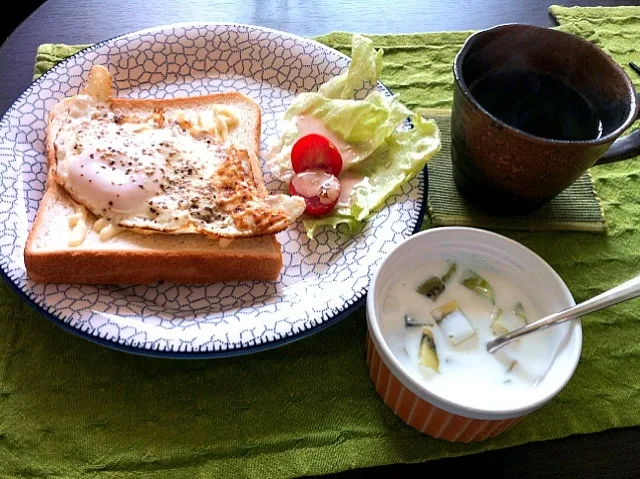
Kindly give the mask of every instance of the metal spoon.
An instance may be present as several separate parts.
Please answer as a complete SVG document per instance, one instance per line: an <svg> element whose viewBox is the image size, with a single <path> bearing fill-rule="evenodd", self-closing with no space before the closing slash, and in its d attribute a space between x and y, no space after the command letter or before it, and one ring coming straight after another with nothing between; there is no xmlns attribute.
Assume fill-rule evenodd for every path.
<svg viewBox="0 0 640 479"><path fill-rule="evenodd" d="M563 311L555 313L528 324L527 325L495 338L487 342L487 351L492 354L510 342L527 334L565 321L570 319L574 319L582 316L633 298L640 296L640 276L627 281L622 284Z"/></svg>

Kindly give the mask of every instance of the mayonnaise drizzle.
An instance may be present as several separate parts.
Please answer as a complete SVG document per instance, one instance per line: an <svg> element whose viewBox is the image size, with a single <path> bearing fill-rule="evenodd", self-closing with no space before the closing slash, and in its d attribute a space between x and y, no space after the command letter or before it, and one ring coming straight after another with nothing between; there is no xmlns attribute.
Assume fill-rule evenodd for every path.
<svg viewBox="0 0 640 479"><path fill-rule="evenodd" d="M123 229L112 223L103 218L99 218L94 224L93 229L98 233L101 240L105 241L114 237L123 231Z"/></svg>
<svg viewBox="0 0 640 479"><path fill-rule="evenodd" d="M318 197L320 202L325 205L333 203L340 197L340 182L332 175L321 170L308 170L298 174L292 178L292 182L293 186L298 194L307 198Z"/></svg>
<svg viewBox="0 0 640 479"><path fill-rule="evenodd" d="M68 245L72 247L78 246L83 242L86 237L87 229L86 222L87 212L85 208L77 205L75 213L67 216L68 223L70 230L68 237Z"/></svg>

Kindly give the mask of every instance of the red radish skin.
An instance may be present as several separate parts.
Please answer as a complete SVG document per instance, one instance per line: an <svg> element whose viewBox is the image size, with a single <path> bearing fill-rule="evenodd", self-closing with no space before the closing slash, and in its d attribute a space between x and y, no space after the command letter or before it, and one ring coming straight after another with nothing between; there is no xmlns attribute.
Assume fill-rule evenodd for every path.
<svg viewBox="0 0 640 479"><path fill-rule="evenodd" d="M306 205L305 213L311 216L321 216L326 214L333 210L339 200L341 189L341 185L338 179L334 176L329 174L332 181L330 182L332 186L338 186L333 191L329 191L320 187L317 195L307 196L296 190L294 183L295 181L301 175L297 174L291 179L289 186L289 194L292 196L300 196L304 198ZM327 202L328 197L333 196L335 200ZM316 171L322 173L321 169Z"/></svg>
<svg viewBox="0 0 640 479"><path fill-rule="evenodd" d="M297 140L292 149L291 156L292 167L295 173L299 173L311 169L319 169L338 177L343 168L343 160L339 150L330 140L323 136L318 134L308 134Z"/></svg>

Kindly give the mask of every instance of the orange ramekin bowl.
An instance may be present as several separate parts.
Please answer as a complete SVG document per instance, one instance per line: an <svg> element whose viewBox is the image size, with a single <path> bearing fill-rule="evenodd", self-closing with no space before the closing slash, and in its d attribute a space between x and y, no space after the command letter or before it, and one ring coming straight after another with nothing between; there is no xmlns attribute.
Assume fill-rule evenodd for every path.
<svg viewBox="0 0 640 479"><path fill-rule="evenodd" d="M427 262L430 257L463 260L467 258L480 258L533 291L541 315L548 315L576 304L564 282L544 260L530 250L513 240L481 229L462 227L443 227L424 231L412 236L397 246L379 265L372 278L367 298L367 310L366 361L372 383L385 404L408 425L431 437L453 442L467 442L482 441L496 436L516 425L524 416L542 407L556 396L571 379L581 357L582 333L580 319L575 319L552 328L565 339L547 373L532 392L530 401L510 408L483 409L455 402L430 390L428 383L419 381L408 373L394 356L379 327L383 299L388 288L408 270Z"/></svg>

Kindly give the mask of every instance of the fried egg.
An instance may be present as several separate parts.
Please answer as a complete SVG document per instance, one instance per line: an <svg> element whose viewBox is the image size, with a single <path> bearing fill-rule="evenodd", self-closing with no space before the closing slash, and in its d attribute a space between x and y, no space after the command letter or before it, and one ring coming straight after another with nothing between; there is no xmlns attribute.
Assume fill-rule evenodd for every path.
<svg viewBox="0 0 640 479"><path fill-rule="evenodd" d="M229 140L229 132L238 125L239 118L228 105L196 110L156 109L132 110L125 115L113 108L109 98L95 83L108 84L102 71L92 72L94 79L82 94L62 101L56 109L57 126L53 142L55 154L54 178L74 200L104 222L141 232L184 233L203 234L218 238L237 238L273 234L288 228L305 210L305 199L281 194L267 195L260 176L257 180L252 167L258 160L247 151L236 147Z"/></svg>

